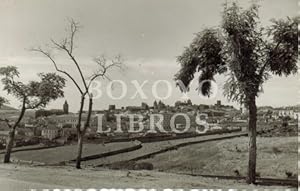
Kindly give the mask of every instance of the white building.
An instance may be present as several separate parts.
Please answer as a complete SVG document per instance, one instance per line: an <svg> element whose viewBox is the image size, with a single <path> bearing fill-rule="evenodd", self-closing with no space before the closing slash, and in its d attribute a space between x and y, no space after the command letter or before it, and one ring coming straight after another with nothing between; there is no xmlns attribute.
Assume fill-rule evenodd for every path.
<svg viewBox="0 0 300 191"><path fill-rule="evenodd" d="M300 112L299 112L289 109L285 110L279 110L278 112L278 116L282 117L286 117L287 116L294 119L298 119L300 116Z"/></svg>

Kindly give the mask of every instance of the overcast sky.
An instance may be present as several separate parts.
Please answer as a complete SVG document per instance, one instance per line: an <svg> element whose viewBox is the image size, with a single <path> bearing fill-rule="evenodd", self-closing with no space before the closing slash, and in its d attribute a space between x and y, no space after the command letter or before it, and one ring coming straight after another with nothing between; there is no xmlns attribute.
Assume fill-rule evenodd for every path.
<svg viewBox="0 0 300 191"><path fill-rule="evenodd" d="M125 60L126 70L122 71L112 71L110 75L111 79L123 79L128 86L128 93L124 99L116 101L108 97L105 92L107 81L103 81L102 87L103 95L100 99L95 100L95 109L105 109L110 104L115 104L119 107L130 105L138 105L143 101L152 105L154 98L151 92L151 88L155 80L169 80L172 84L172 96L163 102L173 105L175 101L180 99L181 93L175 86L173 79L179 68L176 57L182 53L184 47L189 45L195 33L201 31L204 27L216 26L220 24L223 1L219 0L88 0L82 1L78 0L1 0L0 7L0 66L11 65L18 66L23 80L26 81L36 79L36 74L40 72L53 72L54 68L48 60L39 54L28 51L28 49L49 43L49 38L58 39L65 37L68 18L72 18L81 23L82 27L76 38L76 49L74 53L82 65L86 76L89 76L96 67L92 61L93 56L104 54L108 57L121 54ZM258 105L266 105L279 106L296 104L299 99L299 75L284 78L273 78L264 85L264 93L258 98ZM299 8L296 0L265 0L260 2L261 6L260 13L262 24L266 25L270 24L270 19L296 15ZM64 99L60 99L50 104L48 108L61 108L65 98L70 103L70 109L74 111L78 110L80 97L72 82L68 82ZM225 82L222 77L217 77L217 83L220 87L216 98L207 100L200 98L194 90L193 85L189 95L193 103L213 104L219 99L224 103L228 103L222 94L221 84ZM129 98L134 94L135 89L130 80L137 80L141 83L145 80L149 81L143 88L148 99L144 100L139 97L133 100ZM54 52L61 67L66 69L76 76L76 73L68 59L62 54ZM166 89L163 85L158 87L158 93L162 96L166 94ZM11 105L16 107L20 104L10 96ZM116 97L120 93L116 85L113 92ZM248 5L250 1L239 1L244 6ZM2 91L0 95L6 96Z"/></svg>

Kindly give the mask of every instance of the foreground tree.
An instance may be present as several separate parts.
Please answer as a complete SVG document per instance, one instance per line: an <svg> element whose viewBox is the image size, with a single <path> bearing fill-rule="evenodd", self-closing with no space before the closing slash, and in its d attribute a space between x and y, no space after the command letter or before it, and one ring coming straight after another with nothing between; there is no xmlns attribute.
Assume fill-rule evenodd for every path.
<svg viewBox="0 0 300 191"><path fill-rule="evenodd" d="M273 23L269 28L265 29L259 26L258 8L258 4L252 4L250 8L246 10L233 3L229 6L225 4L222 23L221 27L216 29L206 29L198 33L190 45L185 50L182 55L178 57L178 61L181 65L180 71L175 75L175 79L185 86L184 89L181 85L181 91L188 91L190 83L193 79L196 72L200 72L199 82L201 86L199 90L203 95L211 95L211 82L216 74L226 74L228 79L224 87L224 93L229 100L236 101L246 106L249 111L249 122L248 126L249 144L249 155L247 183L255 183L256 165L256 125L257 117L256 98L261 91L263 83L273 74L287 76L297 72L298 38L297 34L298 20L290 18L272 21Z"/></svg>
<svg viewBox="0 0 300 191"><path fill-rule="evenodd" d="M7 140L5 156L4 157L4 163L10 162L10 157L13 146L15 134L16 129L22 120L24 116L27 109L43 108L51 101L64 96L63 90L62 90L65 86L65 79L59 76L54 73L50 73L44 74L42 73L38 75L40 77L40 81L30 81L27 85L17 80L19 77L19 73L16 67L10 66L0 68L0 76L2 76L1 80L4 86L4 91L12 95L18 99L22 104L20 112L18 119L14 122L10 121L7 119L0 119L2 121L6 122L6 123L10 129L9 135ZM3 105L5 99L1 98Z"/></svg>
<svg viewBox="0 0 300 191"><path fill-rule="evenodd" d="M7 100L3 97L0 96L0 109L6 102L7 104Z"/></svg>
<svg viewBox="0 0 300 191"><path fill-rule="evenodd" d="M111 69L116 68L122 68L122 60L120 56L116 56L113 60L109 60L103 56L101 56L94 58L94 61L98 67L92 75L86 79L83 73L82 66L73 53L74 49L74 40L75 36L79 30L79 23L75 22L74 20L70 20L70 25L69 32L68 36L64 38L60 43L54 40L51 40L52 45L59 51L64 52L66 56L70 59L73 65L80 75L80 79L76 79L75 75L70 72L60 69L56 61L49 51L41 48L35 48L31 50L41 53L49 59L52 63L57 71L65 75L68 79L72 81L75 86L80 94L80 107L78 115L77 131L78 143L78 149L76 163L76 168L79 169L81 168L81 160L83 145L83 141L86 130L90 127L91 113L92 115L93 97L90 91L92 83L98 78L100 77L109 79L108 74ZM82 121L82 117L86 97L89 100L88 105L88 109L86 122L83 125Z"/></svg>

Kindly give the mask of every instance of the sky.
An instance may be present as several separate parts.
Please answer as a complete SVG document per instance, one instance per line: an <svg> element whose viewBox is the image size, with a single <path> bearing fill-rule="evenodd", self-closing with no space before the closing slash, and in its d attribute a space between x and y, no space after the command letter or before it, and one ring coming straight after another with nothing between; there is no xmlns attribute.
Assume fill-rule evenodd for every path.
<svg viewBox="0 0 300 191"><path fill-rule="evenodd" d="M37 79L37 73L44 72L55 72L54 68L50 61L40 54L29 51L31 48L41 46L46 48L51 39L60 40L65 37L69 17L81 23L81 28L75 39L75 47L74 54L82 66L85 77L90 76L97 67L93 61L94 56L104 55L108 58L112 58L116 55L121 54L124 61L124 70L113 69L109 74L110 78L114 80L123 80L127 86L127 92L124 98L120 100L113 100L107 94L106 89L110 82L106 80L100 79L102 96L94 101L94 109L106 109L110 104L114 104L118 107L130 105L140 105L142 101L151 105L156 98L151 91L157 80L168 80L172 87L171 97L162 101L173 106L175 101L182 99L182 94L175 86L174 75L180 68L176 59L190 43L196 33L207 27L215 27L220 26L222 5L225 1L217 0L107 0L1 0L0 7L0 66L14 65L18 67L21 74L20 78L23 82ZM299 104L299 74L288 77L274 77L264 84L264 93L260 95L257 101L258 105L284 106ZM297 0L263 0L258 2L261 6L260 11L261 23L265 26L269 25L272 18L283 18L287 16L295 16L299 8ZM71 111L78 111L80 99L78 92L72 82L68 81L65 89L65 97L49 103L48 108L61 108L66 99L69 103ZM228 102L222 92L223 77L219 76L217 80L218 90L216 97L207 99L197 96L195 80L188 95L192 102L196 104L213 104L219 99L225 104L230 104L239 107L236 103ZM71 62L65 55L56 51L52 51L59 66L78 78L78 74ZM142 99L139 95L132 99L130 98L135 94L136 88L131 82L136 79L141 85L145 80L149 81L142 87L147 99ZM168 93L166 86L163 82L156 86L158 95L162 97ZM7 97L12 106L17 107L21 104L1 90L0 95ZM115 83L112 92L116 97L122 94L122 87ZM239 1L242 6L247 7L250 1L243 0Z"/></svg>

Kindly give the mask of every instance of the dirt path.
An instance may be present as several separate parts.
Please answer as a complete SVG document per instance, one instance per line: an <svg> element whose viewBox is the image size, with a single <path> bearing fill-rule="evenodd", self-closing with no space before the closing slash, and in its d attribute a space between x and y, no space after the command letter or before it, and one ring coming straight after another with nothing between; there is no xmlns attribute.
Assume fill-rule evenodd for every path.
<svg viewBox="0 0 300 191"><path fill-rule="evenodd" d="M154 188L158 189L171 188L180 188L184 189L199 188L209 188L213 189L220 188L227 189L231 188L242 189L242 188L249 189L265 189L263 187L251 185L247 185L241 182L230 180L219 180L208 178L198 177L194 177L186 175L181 175L150 171L129 171L99 170L89 169L79 170L69 167L35 167L26 165L0 164L0 185L1 190L10 191L15 191L33 189L41 189L68 188L70 189L79 188L83 189L92 188L98 189L103 188ZM272 189L277 188L282 189L285 187L265 187L265 188Z"/></svg>
<svg viewBox="0 0 300 191"><path fill-rule="evenodd" d="M247 133L243 132L237 132L233 133L223 134L210 135L198 137L189 138L173 140L156 142L144 143L142 143L142 148L131 152L105 157L93 160L86 161L82 164L86 165L97 166L105 165L117 162L132 160L137 160L149 157L159 153L165 152L168 150L176 149L177 148L191 144L194 144L203 142L230 138L247 135Z"/></svg>

